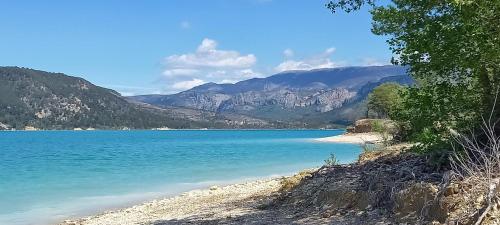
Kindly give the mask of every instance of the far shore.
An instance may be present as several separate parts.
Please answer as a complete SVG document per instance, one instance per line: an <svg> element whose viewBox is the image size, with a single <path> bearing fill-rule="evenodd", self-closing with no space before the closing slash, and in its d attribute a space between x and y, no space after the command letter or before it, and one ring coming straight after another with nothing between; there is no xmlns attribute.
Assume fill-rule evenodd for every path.
<svg viewBox="0 0 500 225"><path fill-rule="evenodd" d="M342 128L330 128L326 129L320 128L188 128L184 129L176 128L172 128L170 129L114 129L44 129L28 130L20 129L16 130L11 129L5 130L0 130L0 132L7 132L26 131L30 132L43 131L79 131L77 132L84 131L191 131L189 130L196 131L222 131L229 130L227 131L235 130L248 131L271 130L271 131L276 130L281 130L285 131L290 130L290 131L297 130L345 130Z"/></svg>
<svg viewBox="0 0 500 225"><path fill-rule="evenodd" d="M345 133L345 134L328 137L313 139L316 141L320 142L341 143L359 144L374 143L380 142L382 140L382 136L380 134L372 132L373 133Z"/></svg>

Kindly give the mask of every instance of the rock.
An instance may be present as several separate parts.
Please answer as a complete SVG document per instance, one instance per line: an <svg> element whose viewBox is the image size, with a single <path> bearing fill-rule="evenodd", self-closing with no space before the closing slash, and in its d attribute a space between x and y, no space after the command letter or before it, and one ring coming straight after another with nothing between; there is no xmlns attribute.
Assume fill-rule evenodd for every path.
<svg viewBox="0 0 500 225"><path fill-rule="evenodd" d="M7 130L11 127L8 125L4 124L0 122L0 130Z"/></svg>
<svg viewBox="0 0 500 225"><path fill-rule="evenodd" d="M218 190L220 188L217 186L211 186L209 189L212 191Z"/></svg>
<svg viewBox="0 0 500 225"><path fill-rule="evenodd" d="M346 129L347 133L355 133L355 127L353 126L348 126Z"/></svg>
<svg viewBox="0 0 500 225"><path fill-rule="evenodd" d="M444 192L444 196L449 196L453 195L454 191L453 192L453 187L448 186L445 190Z"/></svg>
<svg viewBox="0 0 500 225"><path fill-rule="evenodd" d="M357 120L355 123L354 132L357 133L365 133L372 132L372 125L373 121L376 121L373 119L360 119L362 120Z"/></svg>
<svg viewBox="0 0 500 225"><path fill-rule="evenodd" d="M323 212L325 213L322 213L321 217L324 218L328 218L332 216L332 213L328 212Z"/></svg>
<svg viewBox="0 0 500 225"><path fill-rule="evenodd" d="M25 126L24 130L29 131L33 131L40 130L38 128L31 126Z"/></svg>
<svg viewBox="0 0 500 225"><path fill-rule="evenodd" d="M435 188L433 184L425 183L418 183L410 186L396 193L395 200L395 204L396 206L394 210L397 216L401 221L405 221L410 222L414 220L420 216L420 212L424 209L428 209L428 213L429 214L425 215L426 219L441 221L444 221L448 213L447 209L442 207L438 202L429 201L436 198L437 193L432 190Z"/></svg>

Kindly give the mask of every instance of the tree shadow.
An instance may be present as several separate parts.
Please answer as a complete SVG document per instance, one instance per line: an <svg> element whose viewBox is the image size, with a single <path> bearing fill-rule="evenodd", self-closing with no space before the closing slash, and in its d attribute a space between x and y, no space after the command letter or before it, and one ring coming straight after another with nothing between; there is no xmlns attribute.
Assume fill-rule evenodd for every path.
<svg viewBox="0 0 500 225"><path fill-rule="evenodd" d="M208 212L181 219L159 220L147 224L150 225L175 225L194 224L198 225L233 224L249 224L253 225L274 224L292 225L297 224L325 224L325 222L315 221L309 217L306 218L294 213L294 209L280 205L276 198L269 202L269 199L265 200L257 200L251 198L241 201L242 205L238 204L228 207L227 206L222 210L228 210L235 213L230 215L222 216L218 212L222 211L216 207L206 210ZM249 207L246 205L252 205ZM253 202L249 204L248 202Z"/></svg>

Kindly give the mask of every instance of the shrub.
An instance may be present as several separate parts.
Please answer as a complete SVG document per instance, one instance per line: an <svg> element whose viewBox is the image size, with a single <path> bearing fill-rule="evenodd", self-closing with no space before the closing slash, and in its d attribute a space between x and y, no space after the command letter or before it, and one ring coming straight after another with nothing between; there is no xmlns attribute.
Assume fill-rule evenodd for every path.
<svg viewBox="0 0 500 225"><path fill-rule="evenodd" d="M386 118L391 116L392 112L396 111L401 101L401 93L404 89L404 87L396 83L385 83L373 89L373 91L369 94L368 99L368 107L369 111L376 113L377 117L382 118Z"/></svg>
<svg viewBox="0 0 500 225"><path fill-rule="evenodd" d="M325 165L328 166L332 166L340 164L340 163L335 154L331 153L329 157L325 161Z"/></svg>
<svg viewBox="0 0 500 225"><path fill-rule="evenodd" d="M475 188L463 189L464 193L462 195L464 202L469 203L468 207L472 213L467 217L472 217L477 215L477 219L475 224L481 224L487 215L491 210L495 210L500 203L500 179L498 175L500 172L500 136L496 133L495 129L497 122L483 120L481 132L479 136L473 132L469 135L464 135L455 133L454 138L458 144L458 148L456 148L450 159L454 174L464 183L469 184ZM469 199L476 199L480 196L484 196L483 201L480 201L481 207L478 207L475 202ZM485 140L478 140L481 136L486 136Z"/></svg>

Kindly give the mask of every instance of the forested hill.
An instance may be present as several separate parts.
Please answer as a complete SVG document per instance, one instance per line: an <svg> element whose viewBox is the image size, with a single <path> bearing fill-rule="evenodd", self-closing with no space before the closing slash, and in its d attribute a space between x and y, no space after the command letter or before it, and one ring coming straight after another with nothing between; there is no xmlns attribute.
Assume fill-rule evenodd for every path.
<svg viewBox="0 0 500 225"><path fill-rule="evenodd" d="M128 128L135 129L160 127L183 128L188 128L197 124L193 121L173 116L171 112L146 107L129 102L115 91L97 86L81 78L74 77L59 73L52 73L31 69L15 67L0 67L0 129L23 129L30 127L41 129L71 129L75 128L118 129Z"/></svg>

